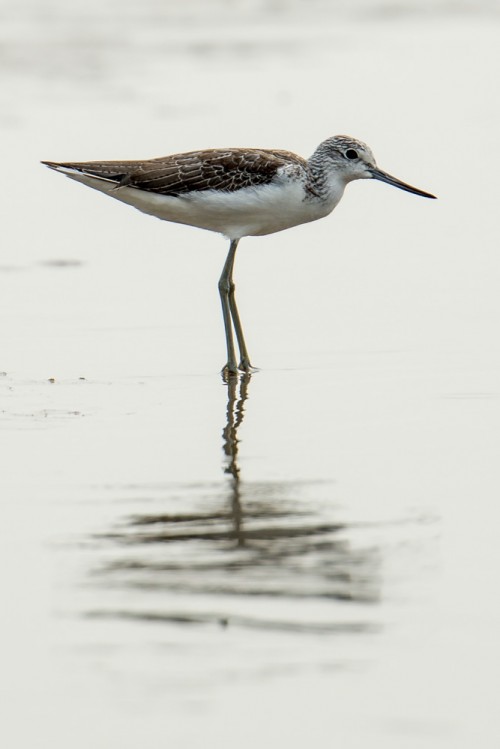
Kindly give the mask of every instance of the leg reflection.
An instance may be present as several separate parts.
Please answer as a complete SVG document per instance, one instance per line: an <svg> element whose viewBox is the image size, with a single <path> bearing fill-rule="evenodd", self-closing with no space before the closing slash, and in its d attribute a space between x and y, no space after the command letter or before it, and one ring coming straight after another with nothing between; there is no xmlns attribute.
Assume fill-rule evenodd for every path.
<svg viewBox="0 0 500 749"><path fill-rule="evenodd" d="M99 536L100 542L107 540L105 562L99 570L101 584L130 591L129 607L114 609L105 601L101 614L166 622L224 622L249 627L298 632L353 633L371 630L372 621L369 608L361 616L359 608L349 616L336 616L340 609L331 605L349 602L372 604L379 601L380 577L380 548L370 540L363 541L363 531L359 525L339 522L335 488L330 482L290 480L242 479L240 430L248 407L251 374L227 377L227 398L222 436L224 479L213 482L168 483L130 487L130 499L135 510L119 518L113 529ZM213 437L220 447L221 430L215 427ZM245 612L244 599L252 600L251 613ZM278 417L271 409L268 413L268 424ZM270 449L266 457L271 464L275 456ZM294 462L290 470L297 473L301 466ZM273 616L268 613L271 599Z"/></svg>
<svg viewBox="0 0 500 749"><path fill-rule="evenodd" d="M226 457L226 465L223 471L231 477L231 489L230 510L233 522L235 538L237 546L244 546L245 540L242 527L242 512L240 490L240 471L238 463L238 446L239 442L237 433L244 417L244 404L248 397L248 389L251 377L247 372L238 377L229 377L227 382L228 396L226 415L226 424L223 430L223 450Z"/></svg>

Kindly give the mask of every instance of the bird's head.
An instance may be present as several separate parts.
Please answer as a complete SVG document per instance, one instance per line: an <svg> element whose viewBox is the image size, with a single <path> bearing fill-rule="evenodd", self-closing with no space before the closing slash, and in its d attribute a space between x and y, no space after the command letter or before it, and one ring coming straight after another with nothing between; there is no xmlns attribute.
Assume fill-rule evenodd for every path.
<svg viewBox="0 0 500 749"><path fill-rule="evenodd" d="M429 198L435 198L435 196L414 187L386 173L378 168L373 154L370 148L363 142L348 136L338 135L328 139L319 146L316 152L320 158L328 163L329 170L345 184L356 179L366 179L370 178L379 180L414 194Z"/></svg>

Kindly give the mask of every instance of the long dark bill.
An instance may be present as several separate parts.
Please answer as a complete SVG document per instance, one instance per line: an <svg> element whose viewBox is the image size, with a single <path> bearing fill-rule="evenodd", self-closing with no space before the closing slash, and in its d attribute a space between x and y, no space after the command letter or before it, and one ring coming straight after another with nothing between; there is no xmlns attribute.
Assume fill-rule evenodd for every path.
<svg viewBox="0 0 500 749"><path fill-rule="evenodd" d="M378 169L372 169L370 170L372 177L376 179L398 188L423 197L434 199L436 199L436 196L416 188Z"/></svg>

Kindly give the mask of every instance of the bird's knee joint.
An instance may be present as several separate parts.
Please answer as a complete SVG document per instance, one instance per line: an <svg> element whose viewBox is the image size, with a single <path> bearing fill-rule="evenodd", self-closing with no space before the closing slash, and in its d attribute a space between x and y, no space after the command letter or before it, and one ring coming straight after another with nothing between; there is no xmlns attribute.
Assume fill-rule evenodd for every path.
<svg viewBox="0 0 500 749"><path fill-rule="evenodd" d="M219 280L218 286L220 294L228 295L234 293L235 287L234 282L227 279L223 278Z"/></svg>

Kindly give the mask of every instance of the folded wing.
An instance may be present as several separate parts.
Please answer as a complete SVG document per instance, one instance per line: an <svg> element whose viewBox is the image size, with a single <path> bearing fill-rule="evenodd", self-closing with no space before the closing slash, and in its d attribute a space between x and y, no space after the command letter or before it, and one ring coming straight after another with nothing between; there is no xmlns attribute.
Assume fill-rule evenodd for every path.
<svg viewBox="0 0 500 749"><path fill-rule="evenodd" d="M265 184L272 181L281 167L293 165L304 169L306 162L300 157L287 151L250 149L216 149L207 151L198 151L142 161L66 162L67 163L41 162L51 168L69 174L79 173L114 184L115 188L130 187L162 195L177 196L191 192L217 189L231 192L247 187Z"/></svg>

